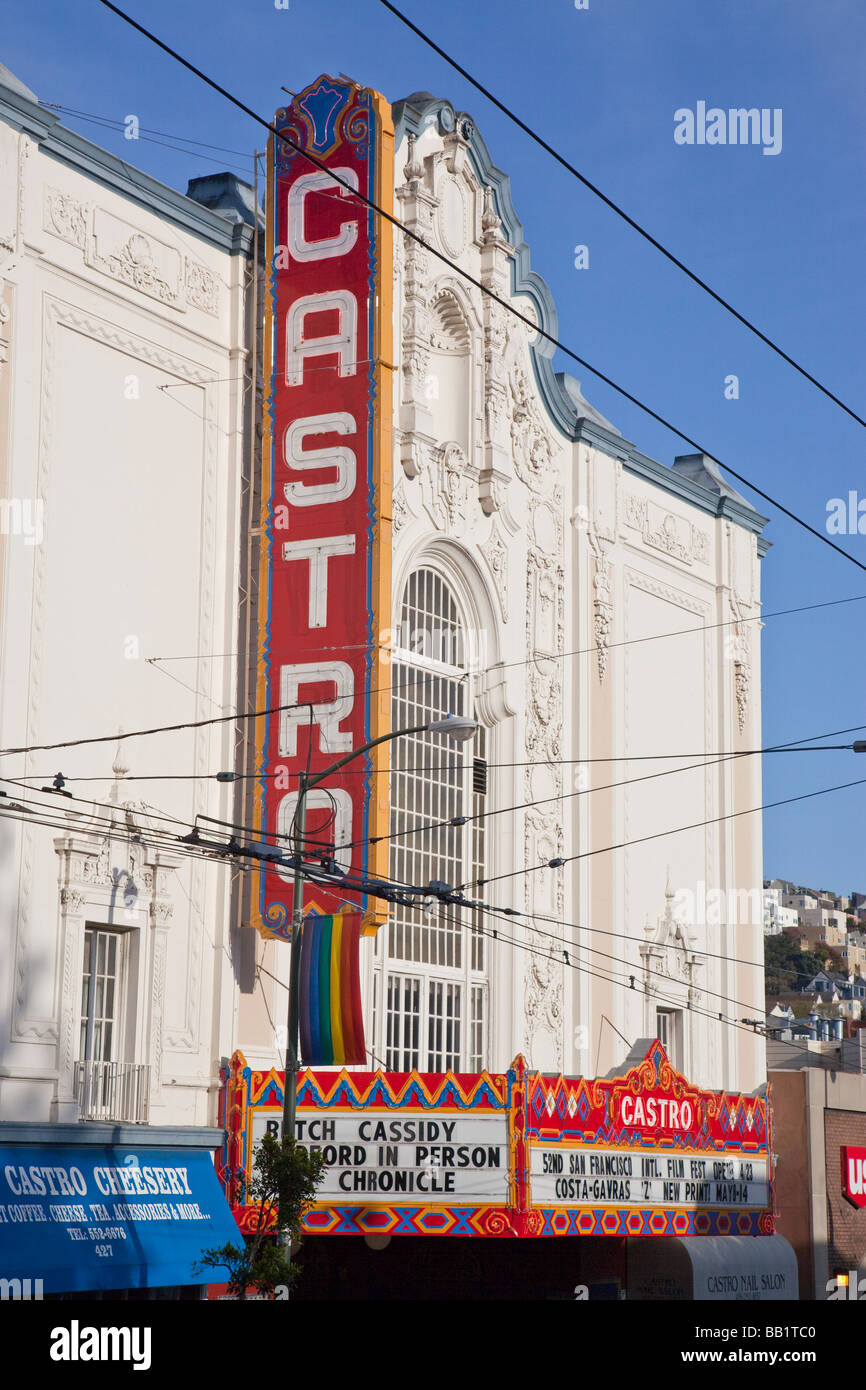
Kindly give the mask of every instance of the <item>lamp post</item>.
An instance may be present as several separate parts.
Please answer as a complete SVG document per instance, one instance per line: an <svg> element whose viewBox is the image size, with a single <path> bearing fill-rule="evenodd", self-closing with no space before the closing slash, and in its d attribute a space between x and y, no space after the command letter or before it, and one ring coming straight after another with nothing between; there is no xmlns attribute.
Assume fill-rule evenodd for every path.
<svg viewBox="0 0 866 1390"><path fill-rule="evenodd" d="M306 827L306 798L309 791L350 762L382 743L419 733L444 733L456 743L463 743L474 737L478 727L477 721L467 717L450 715L445 718L388 733L370 741L346 754L323 771L311 776L300 772L295 819L296 845L293 891L293 910L290 967L282 1136L294 1139L299 1064L298 1051L301 939L303 927L303 905L304 875L302 858Z"/></svg>

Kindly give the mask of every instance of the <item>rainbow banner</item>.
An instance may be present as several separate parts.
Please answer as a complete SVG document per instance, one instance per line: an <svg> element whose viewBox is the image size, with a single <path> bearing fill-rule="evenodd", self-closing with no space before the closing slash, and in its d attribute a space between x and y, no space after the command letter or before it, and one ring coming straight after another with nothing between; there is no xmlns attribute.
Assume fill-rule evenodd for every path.
<svg viewBox="0 0 866 1390"><path fill-rule="evenodd" d="M300 1042L302 1062L306 1065L361 1065L366 1061L359 967L360 915L356 913L324 915L312 911L305 917L301 935L300 988Z"/></svg>

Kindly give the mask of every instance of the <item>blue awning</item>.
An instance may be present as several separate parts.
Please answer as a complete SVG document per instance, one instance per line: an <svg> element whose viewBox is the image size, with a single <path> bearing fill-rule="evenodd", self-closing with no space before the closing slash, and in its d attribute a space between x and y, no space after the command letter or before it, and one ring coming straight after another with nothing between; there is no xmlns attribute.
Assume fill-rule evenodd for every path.
<svg viewBox="0 0 866 1390"><path fill-rule="evenodd" d="M169 1286L225 1281L223 1268L194 1275L191 1267L206 1249L232 1242L240 1246L243 1241L215 1173L212 1155L201 1149L123 1148L87 1144L82 1146L13 1144L0 1147L0 1279L41 1280L44 1293Z"/></svg>

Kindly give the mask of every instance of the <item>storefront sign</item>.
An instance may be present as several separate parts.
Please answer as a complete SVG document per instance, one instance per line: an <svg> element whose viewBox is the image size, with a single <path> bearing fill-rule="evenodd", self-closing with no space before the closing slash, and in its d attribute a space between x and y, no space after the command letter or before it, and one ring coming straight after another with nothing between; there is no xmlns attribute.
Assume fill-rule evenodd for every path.
<svg viewBox="0 0 866 1390"><path fill-rule="evenodd" d="M643 1152L565 1147L556 1149L532 1145L531 1166L533 1200L568 1207L592 1205L609 1206L715 1206L765 1209L769 1203L768 1161L764 1159L671 1156L670 1151Z"/></svg>
<svg viewBox="0 0 866 1390"><path fill-rule="evenodd" d="M77 1146L11 1144L0 1149L0 1277L8 1279L40 1279L46 1293L183 1285L215 1278L215 1270L193 1277L192 1267L206 1250L236 1239L236 1229L216 1176L211 1153L187 1149L120 1149L87 1144Z"/></svg>
<svg viewBox="0 0 866 1390"><path fill-rule="evenodd" d="M297 1138L312 1150L320 1152L328 1165L319 1194L320 1200L345 1201L348 1196L362 1196L367 1203L388 1202L412 1193L424 1200L440 1196L473 1203L492 1202L507 1204L509 1171L506 1115L480 1115L472 1117L436 1110L436 1118L393 1118L394 1111L369 1109L363 1119L336 1114L333 1118L299 1119L296 1124ZM279 1120L254 1114L252 1128L253 1144L266 1132L279 1133Z"/></svg>
<svg viewBox="0 0 866 1390"><path fill-rule="evenodd" d="M299 771L322 772L340 756L389 731L389 695L378 652L390 626L392 363L392 226L354 196L354 190L390 210L393 186L393 128L385 99L344 79L321 78L275 115L276 128L320 161L316 165L283 139L270 140L267 220L272 292L265 319L265 376L270 395L264 418L257 706L275 712L256 722L258 788L254 824L263 838L291 853ZM307 835L339 869L373 877L387 876L387 842L388 810L387 743L308 794ZM259 870L254 919L262 934L288 938L291 925L291 868L268 866ZM360 906L368 933L385 919L381 903L342 887L338 899L319 887L307 886L304 907L328 914L343 911L347 900Z"/></svg>
<svg viewBox="0 0 866 1390"><path fill-rule="evenodd" d="M866 1207L866 1148L861 1147L843 1146L841 1150L842 1184L842 1193L852 1205L860 1209Z"/></svg>
<svg viewBox="0 0 866 1390"><path fill-rule="evenodd" d="M755 1238L733 1235L660 1240L648 1239L627 1241L627 1296L630 1301L664 1300L669 1301L792 1301L798 1298L798 1272L796 1255L790 1244L779 1234ZM743 1337L748 1338L758 1335L755 1329L741 1324Z"/></svg>
<svg viewBox="0 0 866 1390"><path fill-rule="evenodd" d="M543 1233L635 1236L746 1235L769 1234L773 1231L767 1109L763 1098L701 1091L674 1070L659 1043L655 1041L643 1062L623 1077L606 1080L536 1076L526 1079L532 1206L541 1214Z"/></svg>
<svg viewBox="0 0 866 1390"><path fill-rule="evenodd" d="M305 1230L325 1234L404 1234L513 1236L600 1235L658 1236L771 1234L773 1229L766 1103L762 1098L698 1091L672 1068L657 1041L641 1065L611 1082L530 1074L519 1057L506 1074L460 1075L306 1071L300 1077L297 1128L299 1141L322 1152L328 1165L318 1201L305 1220ZM283 1077L279 1071L254 1072L237 1053L226 1078L225 1119L228 1137L225 1156L230 1198L242 1230L255 1223L258 1214L244 1204L244 1183L251 1170L254 1145L265 1132L280 1133Z"/></svg>
<svg viewBox="0 0 866 1390"><path fill-rule="evenodd" d="M619 1123L626 1128L636 1128L654 1133L673 1135L695 1132L700 1118L689 1098L679 1099L661 1094L635 1095L625 1093L617 1098L617 1108Z"/></svg>

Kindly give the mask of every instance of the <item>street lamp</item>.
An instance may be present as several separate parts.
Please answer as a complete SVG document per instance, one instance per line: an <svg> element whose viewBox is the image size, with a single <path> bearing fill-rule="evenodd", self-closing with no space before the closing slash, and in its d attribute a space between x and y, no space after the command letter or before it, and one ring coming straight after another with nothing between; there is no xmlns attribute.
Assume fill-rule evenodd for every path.
<svg viewBox="0 0 866 1390"><path fill-rule="evenodd" d="M293 885L293 914L290 967L282 1137L294 1138L297 1094L300 975L300 939L303 926L303 901L304 879L302 857L306 828L306 798L309 791L351 761L363 755L379 744L420 733L444 734L456 743L461 744L473 738L479 726L476 720L465 716L449 715L444 718L389 733L372 740L346 754L323 771L315 774L299 773L299 784L294 825L297 847Z"/></svg>

